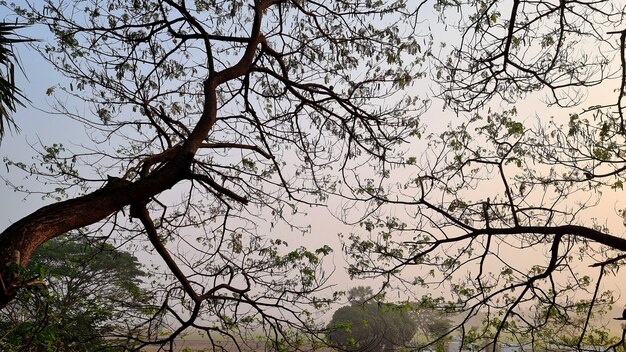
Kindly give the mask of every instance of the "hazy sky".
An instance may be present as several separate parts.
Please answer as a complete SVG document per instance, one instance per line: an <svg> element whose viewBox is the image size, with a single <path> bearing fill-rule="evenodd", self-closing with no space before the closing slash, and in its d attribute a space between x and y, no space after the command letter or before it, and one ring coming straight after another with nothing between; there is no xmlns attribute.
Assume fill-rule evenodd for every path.
<svg viewBox="0 0 626 352"><path fill-rule="evenodd" d="M30 145L61 143L69 147L83 142L87 131L79 123L60 115L55 115L44 112L54 103L53 97L46 95L46 90L63 80L41 57L24 46L18 46L17 51L27 74L28 80L18 74L19 85L32 102L27 108L20 108L14 119L21 129L21 133L7 134L0 146L0 156L29 163L34 152ZM337 277L332 280L345 288L352 286L344 270L345 265L336 235L341 232L348 236L350 231L363 231L357 226L345 226L329 215L326 209L311 209L310 216L305 220L312 225L312 234L304 237L296 233L276 233L295 247L300 244L314 247L329 243L336 249L333 258ZM45 204L50 204L52 200L42 200L40 195L15 192L3 185L0 189L0 228L4 229L10 224ZM617 234L624 235L625 231L622 220L617 214L616 209L626 208L626 202L623 197L623 191L615 191L607 189L603 195L602 206L584 214L588 218L597 217L600 223L608 222L609 228ZM535 108L543 106L534 98L518 106L519 116L530 123L535 123L538 117L542 120L546 116L567 117L566 111L559 109ZM451 116L450 112L442 113L441 109L434 107L424 117L424 122L435 130L441 130ZM1 167L0 176L17 184L21 183L22 174L13 168L8 172L6 167ZM603 88L598 88L592 92L584 106L594 105L607 98ZM48 34L40 28L35 27L27 30L26 35L36 38L44 37ZM30 190L46 189L36 180L30 180L24 184ZM86 114L90 113L88 109L77 102L66 102ZM533 260L530 255L519 260ZM331 212L334 206L330 204ZM279 228L282 232L286 228Z"/></svg>

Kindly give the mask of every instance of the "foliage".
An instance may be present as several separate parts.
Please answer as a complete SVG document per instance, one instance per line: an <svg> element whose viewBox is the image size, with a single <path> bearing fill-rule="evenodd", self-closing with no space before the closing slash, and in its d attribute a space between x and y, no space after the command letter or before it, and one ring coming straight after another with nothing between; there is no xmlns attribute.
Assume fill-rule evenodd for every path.
<svg viewBox="0 0 626 352"><path fill-rule="evenodd" d="M357 299L351 301L351 305L342 307L336 310L328 327L329 331L328 336L329 344L342 350L355 351L384 351L407 346L414 336L417 330L417 323L411 315L410 307L370 300ZM371 289L360 286L350 290L349 296L353 297L364 298L363 294L371 293Z"/></svg>
<svg viewBox="0 0 626 352"><path fill-rule="evenodd" d="M18 18L49 28L48 40L37 44L36 48L65 79L48 90L54 112L83 123L91 140L79 145L60 142L40 147L33 163L5 159L6 168L45 183L44 197L56 202L12 224L0 234L0 268L27 264L34 248L63 233L76 232L109 239L110 243L130 243L158 256L168 273L157 278L154 290L163 307L148 321L167 321L172 331L166 336L133 335L140 345L170 346L191 326L207 334L213 348L253 340L260 333L277 349L299 350L320 341L315 314L333 301L323 260L334 250L327 245L306 248L293 244L289 233L309 233L306 215L334 198L351 199L351 184L363 175L389 169L389 163L401 162L401 156L391 154L397 145L422 133L418 118L429 102L401 91L422 75L431 39L411 29L416 3L365 1L327 3L265 0L244 1L86 1L50 0L9 6ZM0 307L10 302L23 286L21 275L3 274L6 290L0 291ZM91 113L76 113L75 102L86 105Z"/></svg>
<svg viewBox="0 0 626 352"><path fill-rule="evenodd" d="M27 99L16 85L15 78L15 67L20 64L16 59L13 44L28 42L33 40L16 35L15 31L22 29L23 25L0 22L0 142L4 135L6 128L17 128L13 119L12 114L15 112L18 105L24 106L22 100Z"/></svg>
<svg viewBox="0 0 626 352"><path fill-rule="evenodd" d="M365 188L364 196L378 199L380 206L361 222L362 230L347 237L343 243L351 262L349 272L356 278L382 278L384 287L411 292L441 292L441 299L434 304L442 310L457 312L461 318L452 331L481 348L501 342L531 344L530 348L541 350L545 345L562 343L559 333L570 334L568 346L580 350L591 340L609 350L623 343L600 338L604 330L594 324L594 318L617 304L611 280L624 264L626 246L620 214L624 214L616 191L621 191L626 169L624 155L625 135L623 103L626 81L624 61L626 33L622 28L621 5L541 1L540 3L518 0L508 3L497 1L473 2L436 2L441 21L458 17L458 23L445 22L461 40L447 42L433 65L445 106L457 114L442 131L427 134L420 148L407 153L407 163L372 190ZM477 319L483 322L477 330L467 328ZM551 312L537 321L533 312Z"/></svg>
<svg viewBox="0 0 626 352"><path fill-rule="evenodd" d="M128 333L126 329L140 319L145 319L147 313L155 308L148 305L150 297L141 287L145 274L136 258L130 254L113 248L107 244L90 243L84 238L63 237L48 242L36 251L24 275L39 278L32 281L28 290L23 290L10 305L0 312L0 343L5 351L45 351L56 350L69 351L120 350L130 342L120 338Z"/></svg>

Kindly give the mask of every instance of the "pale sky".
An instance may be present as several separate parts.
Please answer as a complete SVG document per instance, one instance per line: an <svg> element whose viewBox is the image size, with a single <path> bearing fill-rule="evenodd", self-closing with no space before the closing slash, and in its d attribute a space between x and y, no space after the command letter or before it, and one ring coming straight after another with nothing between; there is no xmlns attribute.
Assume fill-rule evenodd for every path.
<svg viewBox="0 0 626 352"><path fill-rule="evenodd" d="M18 77L20 87L32 102L27 108L20 108L14 119L21 129L21 133L8 133L0 146L0 156L29 163L34 152L29 145L61 143L68 147L86 141L84 127L77 122L59 115L54 115L43 112L53 103L53 98L46 95L46 90L64 79L39 56L23 46L17 49L28 77L28 82L22 76ZM348 281L344 268L345 264L336 234L341 233L347 236L351 231L364 232L360 227L343 225L327 213L326 209L310 209L310 217L299 222L309 222L312 227L312 234L303 237L296 233L283 232L278 235L295 248L299 244L314 247L330 244L335 250L332 260L336 267L333 280L341 290L364 283ZM45 204L50 204L51 200L42 200L40 195L14 192L3 184L0 188L0 228L4 229L10 224ZM601 224L606 220L614 234L624 235L626 231L621 218L616 214L617 209L626 208L623 191L615 191L608 189L603 193L602 206L583 214L590 219L596 216ZM517 103L520 118L533 123L537 116L553 116L561 118L568 118L564 110L543 108L536 100L531 99L532 103ZM434 130L442 130L448 119L453 116L449 113L443 113L436 105L424 117L424 122ZM4 165L0 169L0 176L19 185L22 181L22 174L13 168L9 173ZM600 99L606 98L605 88L593 90L584 106L597 104ZM42 185L33 180L29 180L24 184L29 190L45 189L46 185ZM36 38L46 36L45 32L32 27L26 35ZM76 102L67 102L88 114L88 109L82 107ZM521 260L528 261L529 257L524 256ZM333 211L332 203L329 210Z"/></svg>

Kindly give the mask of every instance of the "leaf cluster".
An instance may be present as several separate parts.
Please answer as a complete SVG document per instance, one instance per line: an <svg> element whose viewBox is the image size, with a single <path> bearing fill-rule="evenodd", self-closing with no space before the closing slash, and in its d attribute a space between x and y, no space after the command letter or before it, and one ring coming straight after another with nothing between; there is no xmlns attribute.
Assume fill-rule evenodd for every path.
<svg viewBox="0 0 626 352"><path fill-rule="evenodd" d="M120 337L130 332L126 330L147 317L147 313L155 308L149 305L150 296L143 286L142 279L146 276L136 258L130 254L116 249L109 245L91 242L87 239L73 236L68 236L45 243L35 254L26 270L25 277L38 277L26 290L22 290L16 299L0 313L0 341L5 351L44 351L57 350L90 351L106 348L112 350L123 350L133 343Z"/></svg>

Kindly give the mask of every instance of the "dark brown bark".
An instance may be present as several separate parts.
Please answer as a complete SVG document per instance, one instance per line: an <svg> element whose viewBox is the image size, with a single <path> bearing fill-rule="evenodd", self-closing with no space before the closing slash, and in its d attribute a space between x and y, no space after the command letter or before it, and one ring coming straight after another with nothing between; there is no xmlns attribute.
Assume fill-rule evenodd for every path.
<svg viewBox="0 0 626 352"><path fill-rule="evenodd" d="M501 228L485 229L473 231L465 236L472 237L483 235L493 235L540 234L561 236L565 236L569 235L599 243L613 249L617 250L626 251L626 239L605 233L588 227L576 225L564 225L560 226L520 226L508 228Z"/></svg>
<svg viewBox="0 0 626 352"><path fill-rule="evenodd" d="M171 187L181 180L187 177L188 170L191 160L191 156L180 153L165 166L144 179L131 183L126 186L106 186L90 194L43 207L13 224L0 234L0 268L3 268L2 279L2 289L0 293L0 309L13 299L21 286L23 280L15 270L15 263L19 266L26 266L33 252L41 245L47 241L71 230L90 225L103 219L129 205L143 202L153 196Z"/></svg>

